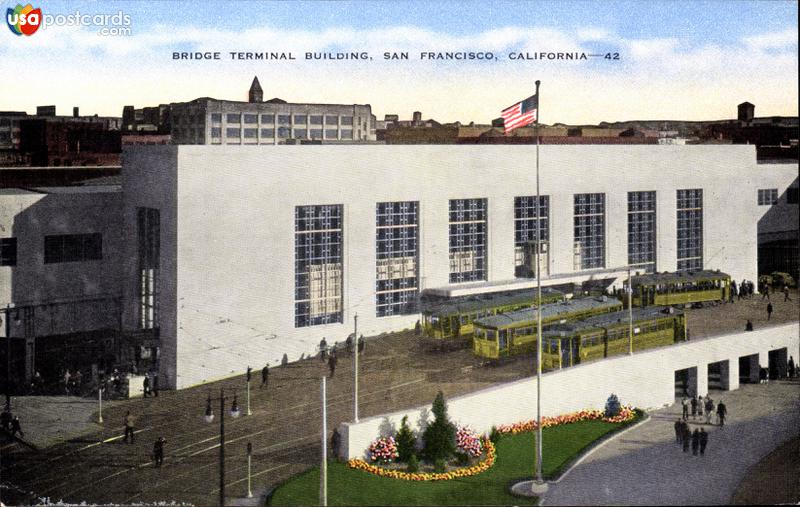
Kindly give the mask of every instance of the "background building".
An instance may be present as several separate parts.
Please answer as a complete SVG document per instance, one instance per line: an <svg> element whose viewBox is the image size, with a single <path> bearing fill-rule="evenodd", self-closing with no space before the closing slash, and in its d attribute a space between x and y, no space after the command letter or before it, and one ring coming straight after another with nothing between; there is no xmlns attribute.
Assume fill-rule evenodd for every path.
<svg viewBox="0 0 800 507"><path fill-rule="evenodd" d="M264 102L262 90L258 80L254 77L247 102L199 98L189 102L171 104L172 140L173 144L268 144L311 143L328 144L376 141L376 122L369 105L360 105L292 103L276 98Z"/></svg>

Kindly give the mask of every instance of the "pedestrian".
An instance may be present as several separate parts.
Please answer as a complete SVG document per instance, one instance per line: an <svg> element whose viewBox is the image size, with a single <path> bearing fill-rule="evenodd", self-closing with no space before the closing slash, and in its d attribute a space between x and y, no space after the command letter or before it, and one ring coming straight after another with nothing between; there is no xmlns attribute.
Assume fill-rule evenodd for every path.
<svg viewBox="0 0 800 507"><path fill-rule="evenodd" d="M345 342L346 346L346 351L348 355L352 353L353 347L353 334L349 334Z"/></svg>
<svg viewBox="0 0 800 507"><path fill-rule="evenodd" d="M13 418L10 410L6 409L0 415L0 425L5 432L10 432L11 428L11 423Z"/></svg>
<svg viewBox="0 0 800 507"><path fill-rule="evenodd" d="M153 450L153 457L156 467L160 467L163 463L164 457L164 446L166 442L165 438L162 436L157 439L154 443Z"/></svg>
<svg viewBox="0 0 800 507"><path fill-rule="evenodd" d="M156 397L160 396L159 395L159 374L155 372L152 376L152 394Z"/></svg>
<svg viewBox="0 0 800 507"><path fill-rule="evenodd" d="M767 306L768 320L770 320L771 316L771 315L773 312L773 307L770 301Z"/></svg>
<svg viewBox="0 0 800 507"><path fill-rule="evenodd" d="M769 285L766 284L766 282L763 286L762 298L762 302L765 298L769 301L770 299L769 289Z"/></svg>
<svg viewBox="0 0 800 507"><path fill-rule="evenodd" d="M335 459L339 460L341 441L341 436L336 427L333 431L331 439L331 449L334 460Z"/></svg>
<svg viewBox="0 0 800 507"><path fill-rule="evenodd" d="M358 343L358 352L359 354L363 354L365 349L365 343L363 334L359 336Z"/></svg>
<svg viewBox="0 0 800 507"><path fill-rule="evenodd" d="M707 424L711 424L711 420L714 412L714 403L711 397L707 395L705 404L706 418L706 422Z"/></svg>
<svg viewBox="0 0 800 507"><path fill-rule="evenodd" d="M753 325L751 321L751 320L747 319L746 324L745 331L753 331Z"/></svg>
<svg viewBox="0 0 800 507"><path fill-rule="evenodd" d="M702 427L700 430L699 440L700 450L700 455L703 456L708 442L708 434Z"/></svg>
<svg viewBox="0 0 800 507"><path fill-rule="evenodd" d="M680 445L682 444L683 426L682 419L678 418L674 424L675 435L676 437L676 442Z"/></svg>
<svg viewBox="0 0 800 507"><path fill-rule="evenodd" d="M143 397L146 398L151 395L150 388L151 383L149 375L149 373L146 373L143 382Z"/></svg>
<svg viewBox="0 0 800 507"><path fill-rule="evenodd" d="M762 367L759 364L759 383L762 384L767 384L768 380L768 371L766 368Z"/></svg>
<svg viewBox="0 0 800 507"><path fill-rule="evenodd" d="M319 351L321 361L326 361L327 357L327 343L325 338L324 336L320 342L319 347L320 353Z"/></svg>
<svg viewBox="0 0 800 507"><path fill-rule="evenodd" d="M683 424L683 433L682 440L683 452L688 452L691 443L692 435L691 431L688 425L685 421Z"/></svg>
<svg viewBox="0 0 800 507"><path fill-rule="evenodd" d="M338 360L335 351L333 351L330 355L329 359L328 364L330 371L330 378L333 378L334 376L336 365Z"/></svg>
<svg viewBox="0 0 800 507"><path fill-rule="evenodd" d="M697 410L698 402L697 397L693 395L691 399L691 414L693 419L695 419L697 414Z"/></svg>
<svg viewBox="0 0 800 507"><path fill-rule="evenodd" d="M260 387L268 387L269 377L269 369L268 364L264 364L266 365L262 368L261 375L262 381Z"/></svg>
<svg viewBox="0 0 800 507"><path fill-rule="evenodd" d="M75 372L74 378L75 394L80 396L82 392L83 380L83 372L79 369Z"/></svg>
<svg viewBox="0 0 800 507"><path fill-rule="evenodd" d="M702 420L703 414L704 404L702 396L698 396L697 405L697 411L698 415Z"/></svg>
<svg viewBox="0 0 800 507"><path fill-rule="evenodd" d="M746 280L743 279L739 286L739 288L738 299L741 300L744 296L746 293Z"/></svg>
<svg viewBox="0 0 800 507"><path fill-rule="evenodd" d="M737 287L735 280L734 279L731 283L729 297L729 302L734 303L738 292Z"/></svg>
<svg viewBox="0 0 800 507"><path fill-rule="evenodd" d="M725 405L722 401L720 401L717 406L717 415L720 427L724 426L724 422L727 415L727 409Z"/></svg>
<svg viewBox="0 0 800 507"><path fill-rule="evenodd" d="M795 372L795 363L793 359L793 356L790 356L788 363L788 365L787 372L790 379L794 378Z"/></svg>
<svg viewBox="0 0 800 507"><path fill-rule="evenodd" d="M71 374L69 370L70 369L67 369L64 374L63 378L64 388L66 394L69 394L69 389L71 378Z"/></svg>
<svg viewBox="0 0 800 507"><path fill-rule="evenodd" d="M784 285L782 291L783 289L784 297L784 302L791 301L792 301L789 294L789 289L787 285Z"/></svg>
<svg viewBox="0 0 800 507"><path fill-rule="evenodd" d="M682 418L685 422L688 418L688 415L689 401L685 394L681 400L682 408Z"/></svg>
<svg viewBox="0 0 800 507"><path fill-rule="evenodd" d="M135 419L132 415L130 411L127 411L124 421L125 430L124 437L124 441L133 444L134 436L134 427Z"/></svg>
<svg viewBox="0 0 800 507"><path fill-rule="evenodd" d="M13 439L18 432L20 437L24 437L24 434L21 428L20 422L18 416L14 416L11 422L11 438Z"/></svg>
<svg viewBox="0 0 800 507"><path fill-rule="evenodd" d="M698 455L700 436L699 429L695 428L694 432L692 433L691 440L692 453L695 457L696 456Z"/></svg>

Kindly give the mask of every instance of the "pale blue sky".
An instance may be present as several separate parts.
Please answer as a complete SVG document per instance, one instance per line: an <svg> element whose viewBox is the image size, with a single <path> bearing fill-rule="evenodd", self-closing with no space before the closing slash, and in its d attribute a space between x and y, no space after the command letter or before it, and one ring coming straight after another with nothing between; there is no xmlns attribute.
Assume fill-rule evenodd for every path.
<svg viewBox="0 0 800 507"><path fill-rule="evenodd" d="M258 74L267 95L297 102L371 103L376 114L397 113L406 118L416 109L436 119L487 122L505 106L529 94L532 81L542 79L542 121L577 123L634 119L704 119L733 117L737 103L747 100L756 104L756 115L797 115L797 2L720 0L707 2L659 1L611 2L388 2L236 2L195 4L180 2L32 2L46 14L112 14L120 10L131 16L131 36L99 37L95 27L48 27L29 37L17 37L5 28L0 36L0 56L9 70L0 77L0 110L33 110L37 104L56 104L63 113L78 104L84 112L119 115L124 104L142 106L207 96L242 100L253 75ZM619 62L511 62L507 54L520 51L583 51L591 53L619 52ZM499 58L492 62L422 62L415 58L420 51L492 50ZM369 51L375 61L327 63L302 61L304 51ZM224 52L231 51L293 51L299 58L293 62L232 62ZM171 52L188 50L223 51L222 62L175 62ZM382 62L379 57L384 50L411 52L412 62ZM17 2L1 2L2 8L13 7Z"/></svg>

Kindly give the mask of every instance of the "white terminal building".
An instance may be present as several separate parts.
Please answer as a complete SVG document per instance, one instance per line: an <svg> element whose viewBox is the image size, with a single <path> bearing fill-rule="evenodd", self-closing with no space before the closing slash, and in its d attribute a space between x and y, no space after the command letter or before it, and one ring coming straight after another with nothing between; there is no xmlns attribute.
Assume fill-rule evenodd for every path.
<svg viewBox="0 0 800 507"><path fill-rule="evenodd" d="M9 190L0 195L4 262L13 255L13 264L0 268L0 303L7 308L7 332L24 344L27 374L48 358L42 354L52 336L92 336L104 353L158 367L164 385L182 388L243 372L247 366L259 367L314 354L323 336L329 344L346 340L357 314L359 334L370 336L410 328L420 319L417 302L421 292L449 296L535 287L529 248L537 229L535 171L536 147L528 145L203 146L133 146L123 154L122 188ZM538 210L542 286L602 279L618 285L627 275L627 265L640 272L718 269L738 280L757 280L758 235L798 231L798 164L757 164L754 145L546 145L540 147L540 196ZM72 304L107 318L76 319Z"/></svg>

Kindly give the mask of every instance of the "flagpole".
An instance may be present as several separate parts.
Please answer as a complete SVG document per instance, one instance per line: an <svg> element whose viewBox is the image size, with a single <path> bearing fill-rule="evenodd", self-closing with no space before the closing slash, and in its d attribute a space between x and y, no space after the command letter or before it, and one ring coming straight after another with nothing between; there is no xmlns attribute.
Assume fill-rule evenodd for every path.
<svg viewBox="0 0 800 507"><path fill-rule="evenodd" d="M536 482L540 487L543 482L542 473L542 439L541 408L542 340L542 327L541 308L542 294L541 290L540 247L540 190L539 157L540 136L539 127L540 107L539 92L540 80L535 81L536 88L537 108L535 125L536 135L536 200L535 204L536 214L536 268L537 290L536 309L537 307L537 352L536 356L537 368L537 449L536 472Z"/></svg>

